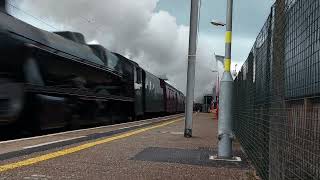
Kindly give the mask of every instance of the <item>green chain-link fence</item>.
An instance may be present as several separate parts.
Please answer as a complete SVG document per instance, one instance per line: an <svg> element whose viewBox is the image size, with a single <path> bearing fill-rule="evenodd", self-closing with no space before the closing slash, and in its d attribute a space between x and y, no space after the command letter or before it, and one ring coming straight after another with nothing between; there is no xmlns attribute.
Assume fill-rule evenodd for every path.
<svg viewBox="0 0 320 180"><path fill-rule="evenodd" d="M273 180L284 179L320 179L320 0L278 0L271 9L271 13L258 36L254 45L248 57L235 80L234 97L234 131L243 148L256 168L261 178Z"/></svg>

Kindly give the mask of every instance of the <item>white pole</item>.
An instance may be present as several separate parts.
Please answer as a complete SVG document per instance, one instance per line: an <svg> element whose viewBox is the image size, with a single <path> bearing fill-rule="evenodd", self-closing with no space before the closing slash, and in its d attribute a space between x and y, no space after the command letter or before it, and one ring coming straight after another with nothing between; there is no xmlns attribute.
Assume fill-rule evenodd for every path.
<svg viewBox="0 0 320 180"><path fill-rule="evenodd" d="M188 58L188 62L187 83L187 92L186 99L185 120L185 128L184 135L187 139L188 138L192 137L192 126L193 104L194 98L195 76L195 65L196 61L197 39L198 31L199 9L199 0L191 0L191 4L190 23L189 46Z"/></svg>

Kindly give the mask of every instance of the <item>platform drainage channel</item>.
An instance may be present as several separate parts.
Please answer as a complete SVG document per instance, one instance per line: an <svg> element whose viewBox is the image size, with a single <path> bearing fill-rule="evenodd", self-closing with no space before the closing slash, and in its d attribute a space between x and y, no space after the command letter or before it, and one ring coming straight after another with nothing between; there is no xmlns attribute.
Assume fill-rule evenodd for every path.
<svg viewBox="0 0 320 180"><path fill-rule="evenodd" d="M155 147L150 147L145 149L132 158L130 160L147 161L155 162L176 163L181 164L194 165L210 167L235 168L240 169L251 169L248 161L244 154L240 150L234 153L235 156L241 157L242 161L238 162L218 161L213 161L209 159L212 154L217 154L216 151L208 148L188 149L167 148Z"/></svg>

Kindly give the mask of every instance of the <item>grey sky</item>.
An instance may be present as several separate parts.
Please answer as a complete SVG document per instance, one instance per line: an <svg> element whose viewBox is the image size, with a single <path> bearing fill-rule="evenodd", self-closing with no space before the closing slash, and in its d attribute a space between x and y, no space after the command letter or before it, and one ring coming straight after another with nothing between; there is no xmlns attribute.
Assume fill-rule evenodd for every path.
<svg viewBox="0 0 320 180"><path fill-rule="evenodd" d="M234 32L237 34L248 37L252 37L256 35L259 31L267 17L270 12L270 9L275 0L234 0ZM226 6L226 0L202 0L201 9L200 29L201 33L209 34L213 32L212 27L209 23L212 19L223 21L225 20ZM177 18L177 23L180 24L189 25L190 0L160 0L157 5L156 10L163 10L167 11L171 14Z"/></svg>
<svg viewBox="0 0 320 180"><path fill-rule="evenodd" d="M11 14L35 26L51 31L66 30L75 31L83 33L86 37L87 42L92 42L99 43L111 50L122 54L139 63L139 65L156 75L166 75L169 79L172 85L185 92L187 63L190 0L69 0L65 1L61 0L9 0L13 6L9 7ZM205 93L212 93L214 85L216 81L216 74L211 71L216 70L222 71L222 66L216 67L213 56L214 53L224 55L224 28L213 27L209 23L212 18L222 21L225 19L226 4L226 0L202 0L200 31L198 43L198 51L196 73L196 79L195 96L198 102ZM273 1L269 0L235 0L234 16L233 59L235 63L241 65L247 57L249 52L260 29L267 18Z"/></svg>
<svg viewBox="0 0 320 180"><path fill-rule="evenodd" d="M233 45L233 59L240 64L246 59L246 54L248 54L254 41L270 12L271 7L275 1L273 0L234 0L234 11L233 34L235 41ZM213 46L213 50L218 54L224 55L224 46L223 42L224 38L224 28L213 27L209 22L213 19L223 22L225 21L226 5L226 0L202 0L201 8L200 31L200 35L208 39ZM189 25L190 0L160 0L157 6L157 10L165 10L177 18L177 23L180 24ZM235 44L237 43L241 43L243 45ZM215 42L221 42L220 44Z"/></svg>

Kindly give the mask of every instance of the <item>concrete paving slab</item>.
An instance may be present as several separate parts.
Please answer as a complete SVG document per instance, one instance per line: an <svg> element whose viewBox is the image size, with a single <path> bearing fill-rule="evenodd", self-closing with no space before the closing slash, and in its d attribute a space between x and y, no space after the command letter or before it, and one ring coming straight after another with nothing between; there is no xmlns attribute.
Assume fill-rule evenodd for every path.
<svg viewBox="0 0 320 180"><path fill-rule="evenodd" d="M195 152L190 154L190 156L197 156L197 153L205 151L214 153L216 148L217 140L217 121L213 119L214 114L203 114L199 113L194 116L193 138L184 138L180 132L183 132L184 122L182 119L166 126L161 126L143 131L132 135L103 143L72 153L47 160L42 161L34 164L17 168L0 173L0 179L98 179L220 179L224 180L233 179L254 179L254 170L247 162L238 166L233 166L221 164L219 166L187 163L181 163L173 161L168 162L162 161L141 160L136 158L143 152L151 148L165 149L170 150L180 150L186 152ZM0 170L2 165L18 161L20 161L16 159L13 160L0 162ZM240 147L238 143L234 146L235 152L240 152ZM38 156L33 154L22 159L32 158ZM189 157L189 159L197 159L201 163L201 158ZM189 156L188 154L182 154L181 158ZM241 152L241 156L245 156ZM245 157L240 158L246 159Z"/></svg>

